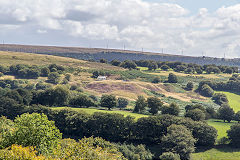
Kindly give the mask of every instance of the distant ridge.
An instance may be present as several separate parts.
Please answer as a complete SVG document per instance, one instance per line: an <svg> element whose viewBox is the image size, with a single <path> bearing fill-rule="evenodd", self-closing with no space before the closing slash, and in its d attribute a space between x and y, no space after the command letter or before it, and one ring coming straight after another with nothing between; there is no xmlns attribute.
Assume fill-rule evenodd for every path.
<svg viewBox="0 0 240 160"><path fill-rule="evenodd" d="M221 65L236 66L240 67L240 59L237 58L233 59L216 58L210 57L198 57L188 56L176 55L157 53L149 52L145 52L125 50L112 49L92 48L70 47L47 46L20 45L10 44L0 44L0 51L24 52L28 53L32 53L52 55L67 57L71 57L72 58L88 60L92 59L93 60L99 60L103 58L108 60L109 61L116 59L122 61L129 59L127 60L145 60L168 61L178 61L188 63L194 63L203 65L206 64L212 64Z"/></svg>

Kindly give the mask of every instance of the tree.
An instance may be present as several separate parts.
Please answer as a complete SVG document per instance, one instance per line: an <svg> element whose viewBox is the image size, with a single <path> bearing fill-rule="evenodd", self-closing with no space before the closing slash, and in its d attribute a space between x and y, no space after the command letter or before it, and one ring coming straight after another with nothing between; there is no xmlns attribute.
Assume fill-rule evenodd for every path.
<svg viewBox="0 0 240 160"><path fill-rule="evenodd" d="M201 89L200 92L200 94L206 97L212 97L214 93L214 91L209 85L205 84L204 84Z"/></svg>
<svg viewBox="0 0 240 160"><path fill-rule="evenodd" d="M188 117L195 121L200 121L205 120L205 114L202 110L198 109L192 109L194 110L189 110L185 115L185 117Z"/></svg>
<svg viewBox="0 0 240 160"><path fill-rule="evenodd" d="M117 101L115 96L113 95L102 95L100 102L100 106L103 107L105 107L109 109L109 111L112 107L113 108L117 106Z"/></svg>
<svg viewBox="0 0 240 160"><path fill-rule="evenodd" d="M162 110L162 114L167 114L177 116L179 115L180 111L179 107L174 103L172 103L168 106L166 106L166 105L162 107L161 112Z"/></svg>
<svg viewBox="0 0 240 160"><path fill-rule="evenodd" d="M186 86L186 90L191 91L193 90L194 86L192 82L188 82Z"/></svg>
<svg viewBox="0 0 240 160"><path fill-rule="evenodd" d="M223 120L225 121L223 122L228 121L230 123L232 119L233 121L234 117L234 113L233 109L228 106L229 105L223 104L225 105L221 105L223 106L219 108L218 113L218 117Z"/></svg>
<svg viewBox="0 0 240 160"><path fill-rule="evenodd" d="M106 59L100 59L100 63L108 63Z"/></svg>
<svg viewBox="0 0 240 160"><path fill-rule="evenodd" d="M75 97L71 99L70 98L69 104L74 107L80 107L78 108L83 107L88 107L86 108L93 106L95 106L95 104L92 99L88 97L85 95L80 95Z"/></svg>
<svg viewBox="0 0 240 160"><path fill-rule="evenodd" d="M240 111L238 111L235 115L235 120L239 122L237 123L240 123Z"/></svg>
<svg viewBox="0 0 240 160"><path fill-rule="evenodd" d="M222 93L215 93L212 98L213 101L217 104L221 105L229 102L228 101L228 100L226 95Z"/></svg>
<svg viewBox="0 0 240 160"><path fill-rule="evenodd" d="M150 62L147 67L148 67L148 70L155 70L159 67L158 66L156 62Z"/></svg>
<svg viewBox="0 0 240 160"><path fill-rule="evenodd" d="M171 126L167 128L167 135L163 136L161 144L163 152L172 152L180 155L181 159L190 159L190 154L194 152L195 150L194 144L196 141L193 137L190 131L185 127L181 125L171 125Z"/></svg>
<svg viewBox="0 0 240 160"><path fill-rule="evenodd" d="M171 152L164 152L159 158L162 160L181 160L179 155Z"/></svg>
<svg viewBox="0 0 240 160"><path fill-rule="evenodd" d="M175 74L171 73L169 73L168 80L169 83L177 83L178 81L177 76Z"/></svg>
<svg viewBox="0 0 240 160"><path fill-rule="evenodd" d="M69 89L64 86L58 86L53 89L51 94L52 100L54 103L54 105L61 106L62 106L68 103L69 98L70 94Z"/></svg>
<svg viewBox="0 0 240 160"><path fill-rule="evenodd" d="M47 76L51 73L50 72L49 68L45 67L41 69L41 74L39 74L43 77L49 77Z"/></svg>
<svg viewBox="0 0 240 160"><path fill-rule="evenodd" d="M149 97L147 100L147 105L150 109L149 112L153 114L153 115L158 113L158 110L159 112L163 104L159 98L155 97Z"/></svg>
<svg viewBox="0 0 240 160"><path fill-rule="evenodd" d="M123 62L122 62L120 66L121 67L129 69L136 69L137 67L137 66L133 61L127 60Z"/></svg>
<svg viewBox="0 0 240 160"><path fill-rule="evenodd" d="M112 59L111 64L115 66L119 66L121 63L121 62L117 60L113 60Z"/></svg>
<svg viewBox="0 0 240 160"><path fill-rule="evenodd" d="M144 109L148 106L147 105L145 98L142 96L138 96L138 97L135 103L134 112L138 113L144 111L142 110L146 110Z"/></svg>
<svg viewBox="0 0 240 160"><path fill-rule="evenodd" d="M199 67L197 68L195 68L195 70L197 73L198 74L202 74L203 72L201 68Z"/></svg>
<svg viewBox="0 0 240 160"><path fill-rule="evenodd" d="M230 130L227 131L227 134L230 141L230 144L235 147L239 148L240 146L240 135L239 137L240 129L240 124L235 124L230 127Z"/></svg>
<svg viewBox="0 0 240 160"><path fill-rule="evenodd" d="M49 74L48 78L48 82L55 84L58 84L60 81L60 77L62 77L58 74L60 73L54 72L53 72Z"/></svg>
<svg viewBox="0 0 240 160"><path fill-rule="evenodd" d="M117 107L121 109L124 108L126 108L129 103L129 101L125 98L121 98L120 96L117 100Z"/></svg>
<svg viewBox="0 0 240 160"><path fill-rule="evenodd" d="M61 133L60 132L55 126L54 122L53 121L49 121L46 115L42 114L35 113L31 114L25 113L18 117L14 120L17 129L12 138L13 139L13 143L25 146L36 146L36 149L42 153L51 153L55 147L57 147L58 142L62 137Z"/></svg>
<svg viewBox="0 0 240 160"><path fill-rule="evenodd" d="M167 65L162 65L161 68L162 70L167 71L171 68Z"/></svg>
<svg viewBox="0 0 240 160"><path fill-rule="evenodd" d="M229 67L225 69L227 70L224 71L224 73L232 74L233 73L233 69Z"/></svg>

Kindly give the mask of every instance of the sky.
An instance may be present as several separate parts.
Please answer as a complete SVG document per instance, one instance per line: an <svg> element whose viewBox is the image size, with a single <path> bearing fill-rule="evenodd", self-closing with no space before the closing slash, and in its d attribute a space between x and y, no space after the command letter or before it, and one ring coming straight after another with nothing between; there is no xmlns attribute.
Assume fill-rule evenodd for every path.
<svg viewBox="0 0 240 160"><path fill-rule="evenodd" d="M215 57L240 58L240 0L0 0L0 42L10 44L46 45L84 47L101 48L112 48L121 49L125 48L131 50L142 50L146 51L173 54L193 56L208 56Z"/></svg>

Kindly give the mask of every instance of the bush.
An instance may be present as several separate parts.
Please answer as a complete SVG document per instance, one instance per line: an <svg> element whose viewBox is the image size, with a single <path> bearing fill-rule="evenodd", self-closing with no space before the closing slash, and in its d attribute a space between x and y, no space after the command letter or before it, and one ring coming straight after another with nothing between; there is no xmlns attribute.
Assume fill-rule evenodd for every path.
<svg viewBox="0 0 240 160"><path fill-rule="evenodd" d="M145 98L142 96L138 96L138 97L135 103L134 112L138 113L144 111L147 106L147 104Z"/></svg>
<svg viewBox="0 0 240 160"><path fill-rule="evenodd" d="M100 104L101 107L105 107L109 109L109 111L112 107L113 108L117 106L117 101L115 96L113 95L102 95L101 99Z"/></svg>
<svg viewBox="0 0 240 160"><path fill-rule="evenodd" d="M167 65L162 65L161 68L162 70L167 71L171 68Z"/></svg>
<svg viewBox="0 0 240 160"><path fill-rule="evenodd" d="M198 109L193 109L195 110L189 110L185 115L185 117L188 117L195 121L200 121L205 120L205 114L202 110Z"/></svg>
<svg viewBox="0 0 240 160"><path fill-rule="evenodd" d="M159 112L163 104L159 98L155 97L149 97L147 100L147 104L150 109L149 112L153 114L153 115L158 113L158 110Z"/></svg>
<svg viewBox="0 0 240 160"><path fill-rule="evenodd" d="M213 101L217 104L221 105L229 102L228 101L228 100L226 95L221 93L215 93L212 98Z"/></svg>
<svg viewBox="0 0 240 160"><path fill-rule="evenodd" d="M62 137L61 133L60 132L55 126L54 122L53 121L49 121L46 115L37 113L29 114L28 113L22 115L14 120L17 129L13 136L10 136L13 141L14 144L17 144L25 146L36 146L36 149L42 153L48 153L53 151L53 149L57 147L59 141Z"/></svg>
<svg viewBox="0 0 240 160"><path fill-rule="evenodd" d="M168 80L169 83L177 83L178 81L177 76L175 74L171 73L169 73Z"/></svg>
<svg viewBox="0 0 240 160"><path fill-rule="evenodd" d="M163 106L161 112L162 110L162 114L167 114L177 116L179 115L180 111L179 107L174 103L173 103L168 106L164 105L166 106Z"/></svg>
<svg viewBox="0 0 240 160"><path fill-rule="evenodd" d="M201 89L200 94L206 97L212 97L214 93L214 91L209 85L205 84L204 84Z"/></svg>
<svg viewBox="0 0 240 160"><path fill-rule="evenodd" d="M192 82L188 82L186 86L186 90L191 91L193 90L194 86Z"/></svg>
<svg viewBox="0 0 240 160"><path fill-rule="evenodd" d="M126 108L129 103L129 101L125 98L121 98L121 97L117 99L117 107L121 109L124 108Z"/></svg>
<svg viewBox="0 0 240 160"><path fill-rule="evenodd" d="M60 81L61 75L60 77L59 73L55 72L53 72L49 74L48 78L48 82L55 84L58 84Z"/></svg>
<svg viewBox="0 0 240 160"><path fill-rule="evenodd" d="M167 128L167 135L165 136L163 136L161 144L163 152L172 152L176 153L180 155L181 159L190 159L190 154L194 152L195 150L194 144L196 141L193 137L190 131L185 127L181 125L171 125L171 126Z"/></svg>
<svg viewBox="0 0 240 160"><path fill-rule="evenodd" d="M159 156L160 160L181 160L179 155L177 154L175 154L171 152L164 152L160 157Z"/></svg>
<svg viewBox="0 0 240 160"><path fill-rule="evenodd" d="M233 121L234 118L234 114L235 114L232 108L231 109L228 105L224 105L218 109L218 118L224 120L224 122L227 121L230 123L232 119Z"/></svg>
<svg viewBox="0 0 240 160"><path fill-rule="evenodd" d="M71 99L70 98L69 104L74 107L79 107L79 108L83 107L87 107L96 106L92 99L84 95L80 95L76 97L75 97Z"/></svg>
<svg viewBox="0 0 240 160"><path fill-rule="evenodd" d="M240 129L240 124L235 124L230 127L230 130L227 131L227 134L230 141L230 144L235 147L240 148L240 135L239 137Z"/></svg>

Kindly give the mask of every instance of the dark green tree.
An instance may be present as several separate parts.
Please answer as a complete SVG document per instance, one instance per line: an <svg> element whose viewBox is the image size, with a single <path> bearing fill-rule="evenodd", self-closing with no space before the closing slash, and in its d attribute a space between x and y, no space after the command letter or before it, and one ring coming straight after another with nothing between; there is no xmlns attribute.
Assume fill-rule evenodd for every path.
<svg viewBox="0 0 240 160"><path fill-rule="evenodd" d="M193 137L191 132L185 127L181 125L171 125L171 126L167 128L167 135L165 136L163 136L161 144L163 152L172 152L180 155L181 159L190 159L190 154L194 152L195 150L195 149L194 145L196 141Z"/></svg>
<svg viewBox="0 0 240 160"><path fill-rule="evenodd" d="M198 109L194 109L192 110L188 110L190 111L186 112L185 117L186 117L190 118L195 121L200 121L205 120L205 114L202 110Z"/></svg>
<svg viewBox="0 0 240 160"><path fill-rule="evenodd" d="M178 81L177 76L175 74L171 73L169 73L168 80L169 83L177 83Z"/></svg>
<svg viewBox="0 0 240 160"><path fill-rule="evenodd" d="M48 77L48 82L55 84L58 84L60 82L60 78L61 78L60 74L56 72L53 72L49 74Z"/></svg>
<svg viewBox="0 0 240 160"><path fill-rule="evenodd" d="M117 107L121 109L124 108L126 108L129 103L129 101L125 98L121 98L120 96L117 100Z"/></svg>
<svg viewBox="0 0 240 160"><path fill-rule="evenodd" d="M163 106L161 110L162 112L162 114L167 114L177 116L179 115L180 111L179 107L174 103L171 103L169 106L165 105Z"/></svg>
<svg viewBox="0 0 240 160"><path fill-rule="evenodd" d="M186 90L191 91L193 90L194 86L192 82L188 82L186 86Z"/></svg>
<svg viewBox="0 0 240 160"><path fill-rule="evenodd" d="M147 106L147 104L145 98L142 96L138 96L138 97L135 103L134 112L138 113L144 111Z"/></svg>
<svg viewBox="0 0 240 160"><path fill-rule="evenodd" d="M115 96L113 95L102 95L100 102L100 106L103 107L105 107L109 109L109 111L112 107L113 108L117 106L117 101Z"/></svg>
<svg viewBox="0 0 240 160"><path fill-rule="evenodd" d="M219 119L221 119L225 121L223 122L228 121L230 124L231 120L235 119L234 118L234 114L235 114L232 108L231 109L228 105L224 104L223 106L218 109L218 115Z"/></svg>
<svg viewBox="0 0 240 160"><path fill-rule="evenodd" d="M159 98L155 97L149 97L147 100L147 105L150 109L149 112L153 114L153 115L158 113L159 110L160 112L160 108L161 109L163 104Z"/></svg>
<svg viewBox="0 0 240 160"><path fill-rule="evenodd" d="M230 127L230 130L227 131L227 134L230 141L230 144L235 147L240 148L240 135L239 137L240 129L240 124L235 124Z"/></svg>

